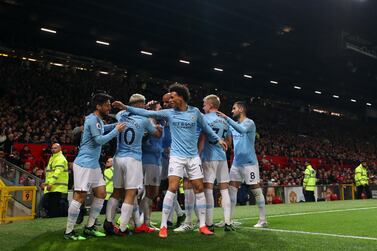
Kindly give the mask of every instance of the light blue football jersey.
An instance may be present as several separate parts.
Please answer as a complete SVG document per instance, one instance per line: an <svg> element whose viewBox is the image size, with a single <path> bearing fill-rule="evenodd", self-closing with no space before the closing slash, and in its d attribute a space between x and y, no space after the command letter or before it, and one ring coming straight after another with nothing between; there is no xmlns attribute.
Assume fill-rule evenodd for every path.
<svg viewBox="0 0 377 251"><path fill-rule="evenodd" d="M204 115L204 118L207 123L212 129L220 138L224 139L230 135L230 131L229 126L225 119L221 117L218 116L215 112L211 112ZM201 155L203 161L214 161L227 160L226 158L226 154L222 147L220 145L216 144L215 144L206 137L206 138L202 154L202 157Z"/></svg>
<svg viewBox="0 0 377 251"><path fill-rule="evenodd" d="M205 122L203 116L200 112L198 108L190 106L189 105L187 111L180 111L176 109L168 109L157 111L150 111L143 109L127 106L127 110L132 114L137 114L142 116L151 117L163 118L168 122L171 134L172 140L170 156L183 157L193 157L198 156L198 151L197 144L198 140L196 131L198 126L207 134L211 141L216 142L220 139Z"/></svg>
<svg viewBox="0 0 377 251"><path fill-rule="evenodd" d="M247 164L255 165L259 163L255 152L255 147L256 127L254 121L248 118L247 118L241 123L236 122L230 118L228 116L226 120L229 123L233 139L234 149L234 153L233 166L241 166Z"/></svg>
<svg viewBox="0 0 377 251"><path fill-rule="evenodd" d="M142 163L145 164L152 165L161 166L161 160L163 149L163 143L162 145L163 140L163 136L162 134L161 138L154 137L153 135L149 135L144 138L142 146Z"/></svg>
<svg viewBox="0 0 377 251"><path fill-rule="evenodd" d="M85 118L83 134L81 140L80 145L79 152L77 156L74 161L74 163L82 167L87 168L100 168L99 160L101 152L102 146L115 137L119 134L118 130L115 128L115 124L109 125L104 125L103 121L93 113ZM111 132L105 135L103 135L106 131L111 129Z"/></svg>
<svg viewBox="0 0 377 251"><path fill-rule="evenodd" d="M157 130L151 122L146 118L142 116L136 115L131 115L125 111L121 111L115 116L119 122L126 122L126 128L124 132L120 133L117 139L117 149L114 157L131 157L137 160L142 161L142 140L146 131L148 134L154 134Z"/></svg>

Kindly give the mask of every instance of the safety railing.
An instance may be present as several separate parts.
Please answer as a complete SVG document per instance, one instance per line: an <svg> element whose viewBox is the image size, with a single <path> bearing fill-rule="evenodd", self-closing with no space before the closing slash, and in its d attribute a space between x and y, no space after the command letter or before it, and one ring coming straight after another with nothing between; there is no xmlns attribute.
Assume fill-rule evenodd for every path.
<svg viewBox="0 0 377 251"><path fill-rule="evenodd" d="M1 208L5 210L12 210L11 206L17 206L18 209L22 208L26 210L32 210L32 213L26 219L33 218L35 216L39 216L39 210L38 210L41 199L43 195L43 191L40 189L40 185L41 181L38 177L15 165L4 159L0 159L0 176L2 180L1 193L2 198L2 202ZM11 220L25 219L17 216ZM9 204L5 205L6 201Z"/></svg>

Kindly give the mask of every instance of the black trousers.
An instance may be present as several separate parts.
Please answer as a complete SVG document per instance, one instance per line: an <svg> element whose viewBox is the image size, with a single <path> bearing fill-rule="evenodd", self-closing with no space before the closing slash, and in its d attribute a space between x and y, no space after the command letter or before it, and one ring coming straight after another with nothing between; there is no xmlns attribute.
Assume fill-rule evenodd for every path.
<svg viewBox="0 0 377 251"><path fill-rule="evenodd" d="M306 203L307 202L315 202L315 200L314 191L308 191L304 190L304 195Z"/></svg>
<svg viewBox="0 0 377 251"><path fill-rule="evenodd" d="M68 204L67 198L66 194L60 193L62 192L52 192L44 194L43 201L43 207L45 210L47 214L47 216L51 218L56 217L60 217L67 216Z"/></svg>
<svg viewBox="0 0 377 251"><path fill-rule="evenodd" d="M368 199L371 199L372 197L370 190L368 185L363 185L365 186L360 185L362 186L357 186L356 197L357 199L361 199L362 192L366 192L365 193Z"/></svg>

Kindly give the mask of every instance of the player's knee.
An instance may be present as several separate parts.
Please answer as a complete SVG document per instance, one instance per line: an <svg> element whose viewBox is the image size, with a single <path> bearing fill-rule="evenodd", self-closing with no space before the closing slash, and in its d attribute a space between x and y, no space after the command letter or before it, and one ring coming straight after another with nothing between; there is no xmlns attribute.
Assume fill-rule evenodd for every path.
<svg viewBox="0 0 377 251"><path fill-rule="evenodd" d="M207 189L213 189L213 184L211 183L204 183L204 188Z"/></svg>
<svg viewBox="0 0 377 251"><path fill-rule="evenodd" d="M151 187L146 188L146 195L148 198L155 199L153 198L157 197L158 193L158 189L159 191L158 187L153 186L149 186Z"/></svg>
<svg viewBox="0 0 377 251"><path fill-rule="evenodd" d="M204 191L204 187L202 183L197 183L194 185L193 186L194 193L200 193Z"/></svg>
<svg viewBox="0 0 377 251"><path fill-rule="evenodd" d="M259 183L257 184L250 185L250 189L255 189L260 188L260 184Z"/></svg>
<svg viewBox="0 0 377 251"><path fill-rule="evenodd" d="M75 192L74 195L73 199L76 201L80 202L81 204L84 203L84 202L86 198L87 193L85 192Z"/></svg>
<svg viewBox="0 0 377 251"><path fill-rule="evenodd" d="M123 192L122 189L114 188L113 193L111 195L112 198L119 199L121 196Z"/></svg>
<svg viewBox="0 0 377 251"><path fill-rule="evenodd" d="M105 199L106 195L106 192L104 191L100 191L96 193L95 196L97 198L101 199Z"/></svg>

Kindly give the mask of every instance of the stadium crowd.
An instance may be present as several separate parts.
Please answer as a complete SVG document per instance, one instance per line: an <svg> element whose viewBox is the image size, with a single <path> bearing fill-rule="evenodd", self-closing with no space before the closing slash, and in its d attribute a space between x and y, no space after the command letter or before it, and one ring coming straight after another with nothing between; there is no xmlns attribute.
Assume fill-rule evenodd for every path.
<svg viewBox="0 0 377 251"><path fill-rule="evenodd" d="M84 116L87 112L86 103L93 91L105 89L119 100L126 100L129 95L137 92L142 93L149 99L159 99L166 91L169 84L149 79L97 74L93 72L68 69L9 59L1 59L0 64L1 97L0 102L0 151L9 161L42 178L46 163L44 159L31 154L28 144L50 144L56 141L63 145L73 144L72 129L83 124ZM336 117L315 113L289 105L256 97L251 104L250 114L257 126L258 137L256 143L256 149L262 169L261 178L266 184L281 185L302 185L304 164L292 158L317 158L321 160L317 168L319 184L353 183L354 168L357 161L366 160L369 164L370 183L377 184L376 152L377 130L376 121L363 121L341 117ZM227 93L201 87L192 89L192 104L201 108L202 98L213 91L219 96L223 102L220 110L228 114L233 101ZM284 156L290 158L285 167L264 158L264 156ZM21 151L12 150L13 143L26 144ZM105 147L103 157L112 155L112 147Z"/></svg>

